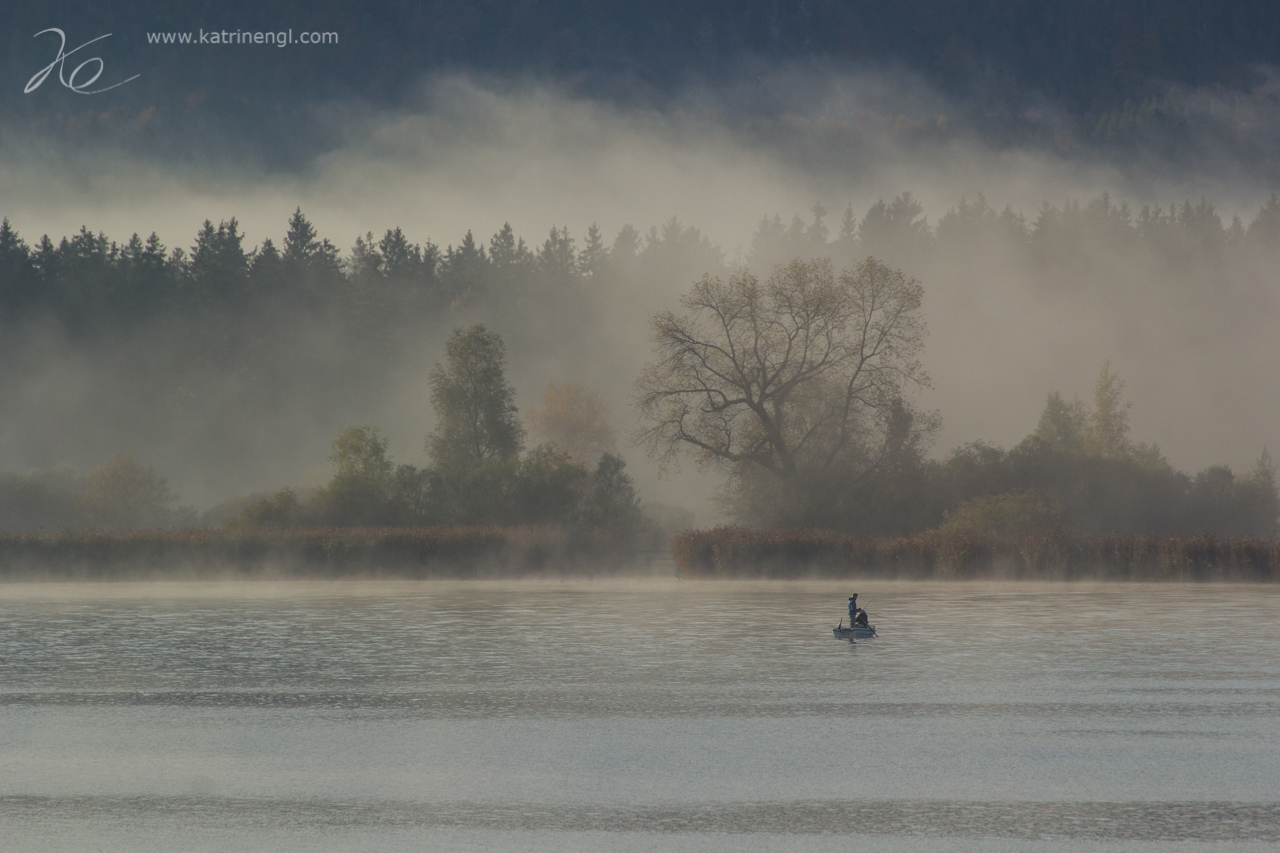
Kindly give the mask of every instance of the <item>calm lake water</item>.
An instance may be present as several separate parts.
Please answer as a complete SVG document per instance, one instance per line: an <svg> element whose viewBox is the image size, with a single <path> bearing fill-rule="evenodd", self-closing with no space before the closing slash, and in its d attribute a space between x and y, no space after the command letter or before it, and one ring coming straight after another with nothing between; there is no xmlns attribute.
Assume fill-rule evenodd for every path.
<svg viewBox="0 0 1280 853"><path fill-rule="evenodd" d="M690 583L664 579L622 582L0 585L0 849L41 851L382 851L457 850L927 851L1262 850L1280 844L1280 588L1255 586L930 583ZM834 640L830 631L856 590L882 636L854 643Z"/></svg>

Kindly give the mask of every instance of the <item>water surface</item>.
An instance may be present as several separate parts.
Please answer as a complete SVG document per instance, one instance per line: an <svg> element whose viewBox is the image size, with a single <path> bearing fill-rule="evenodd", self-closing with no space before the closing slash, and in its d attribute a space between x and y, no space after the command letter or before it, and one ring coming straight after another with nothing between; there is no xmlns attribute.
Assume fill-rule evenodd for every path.
<svg viewBox="0 0 1280 853"><path fill-rule="evenodd" d="M23 850L415 850L419 849L838 850L859 842L890 850L1270 849L1280 838L1280 595L1274 588L1238 585L1097 585L861 582L857 584L577 581L508 583L0 585L0 835ZM852 643L830 636L852 590L870 611L882 636Z"/></svg>

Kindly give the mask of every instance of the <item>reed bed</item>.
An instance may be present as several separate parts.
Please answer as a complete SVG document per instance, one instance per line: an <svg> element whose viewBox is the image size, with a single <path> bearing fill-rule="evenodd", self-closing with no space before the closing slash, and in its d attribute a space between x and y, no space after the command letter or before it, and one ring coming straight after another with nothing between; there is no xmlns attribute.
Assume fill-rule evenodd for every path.
<svg viewBox="0 0 1280 853"><path fill-rule="evenodd" d="M0 533L0 580L40 578L91 579L233 576L322 577L371 576L410 578L445 577L499 577L548 571L590 573L617 563L618 548L606 534L573 532L551 527L509 527L459 526L407 528L327 528L241 531L207 529L74 532Z"/></svg>
<svg viewBox="0 0 1280 853"><path fill-rule="evenodd" d="M827 530L760 530L728 526L678 533L672 544L673 557L683 576L691 578L796 578L805 576L940 579L1022 579L1134 581L1220 581L1265 582L1280 580L1280 541L1247 537L1217 537L1213 535L1093 534L1058 529L1019 534L973 534L930 531L896 539L842 534Z"/></svg>

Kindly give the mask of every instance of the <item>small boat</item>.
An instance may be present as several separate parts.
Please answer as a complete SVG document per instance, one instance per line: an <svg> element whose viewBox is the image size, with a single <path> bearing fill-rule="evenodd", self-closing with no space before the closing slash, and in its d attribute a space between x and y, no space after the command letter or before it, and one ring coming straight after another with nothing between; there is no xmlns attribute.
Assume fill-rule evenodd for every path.
<svg viewBox="0 0 1280 853"><path fill-rule="evenodd" d="M842 624L832 629L836 639L864 639L877 636L875 626L871 625L855 625L850 627L846 627Z"/></svg>
<svg viewBox="0 0 1280 853"><path fill-rule="evenodd" d="M839 639L865 639L877 636L875 626L868 624L868 617L867 612L857 605L857 593L853 593L847 600L850 623L849 627L844 627L842 618L839 625L833 628L834 638Z"/></svg>

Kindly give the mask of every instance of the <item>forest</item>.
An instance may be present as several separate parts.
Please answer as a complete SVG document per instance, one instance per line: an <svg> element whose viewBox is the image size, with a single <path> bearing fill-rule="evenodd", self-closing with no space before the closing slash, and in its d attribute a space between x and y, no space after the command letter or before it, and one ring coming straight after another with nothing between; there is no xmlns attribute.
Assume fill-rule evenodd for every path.
<svg viewBox="0 0 1280 853"><path fill-rule="evenodd" d="M598 393L580 383L549 384L542 409L517 413L505 360L559 347L561 362L580 361L608 348L607 319L620 293L646 293L658 340L681 329L659 285L704 298L703 308L741 292L818 287L869 287L897 304L903 319L919 314L921 283L995 255L1027 272L1036 287L1122 287L1138 263L1148 277L1198 275L1224 292L1250 286L1280 259L1280 203L1273 195L1248 222L1222 219L1209 201L1133 209L1108 197L1043 206L1033 217L990 207L982 196L959 202L931 226L917 201L905 192L856 216L851 206L832 224L821 204L805 219L762 218L749 247L732 260L698 228L672 220L643 233L628 224L608 242L597 226L577 239L561 226L532 246L506 226L483 242L467 231L455 245L412 240L400 227L362 236L344 253L296 209L281 241L248 246L235 218L205 222L189 248L165 247L154 234L117 241L84 228L69 237L28 240L0 222L0 349L5 384L15 388L24 365L47 339L103 365L105 393L94 424L106 434L161 435L193 423L219 424L222 411L276 411L279 420L328 409L333 451L329 484L232 498L214 515L184 508L160 473L122 450L85 476L66 466L0 474L0 529L71 529L222 524L277 527L553 524L611 530L628 539L649 528ZM1130 440L1124 380L1102 357L1093 401L1068 400L1048 387L1040 421L1011 449L976 441L939 456L930 449L940 414L913 410L909 392L923 340L905 327L894 385L876 385L876 400L823 460L823 476L775 477L760 460L788 456L781 442L749 458L730 447L714 460L725 478L724 511L740 523L768 527L816 527L859 534L898 535L931 529L1011 532L1059 527L1083 531L1274 536L1278 511L1274 465L1263 447L1247 472L1217 464L1191 474L1174 469L1156 444ZM428 379L436 426L423 430L426 467L392 463L380 431L363 416L425 344L435 366ZM244 466L292 440L278 434L255 447L256 432L230 438L212 428L193 437L208 456ZM642 425L636 440L659 460L693 433L662 446L643 377L637 385ZM113 516L121 489L139 495L134 515ZM811 415L832 398L824 393L788 402ZM14 431L30 411L11 404L0 418Z"/></svg>

